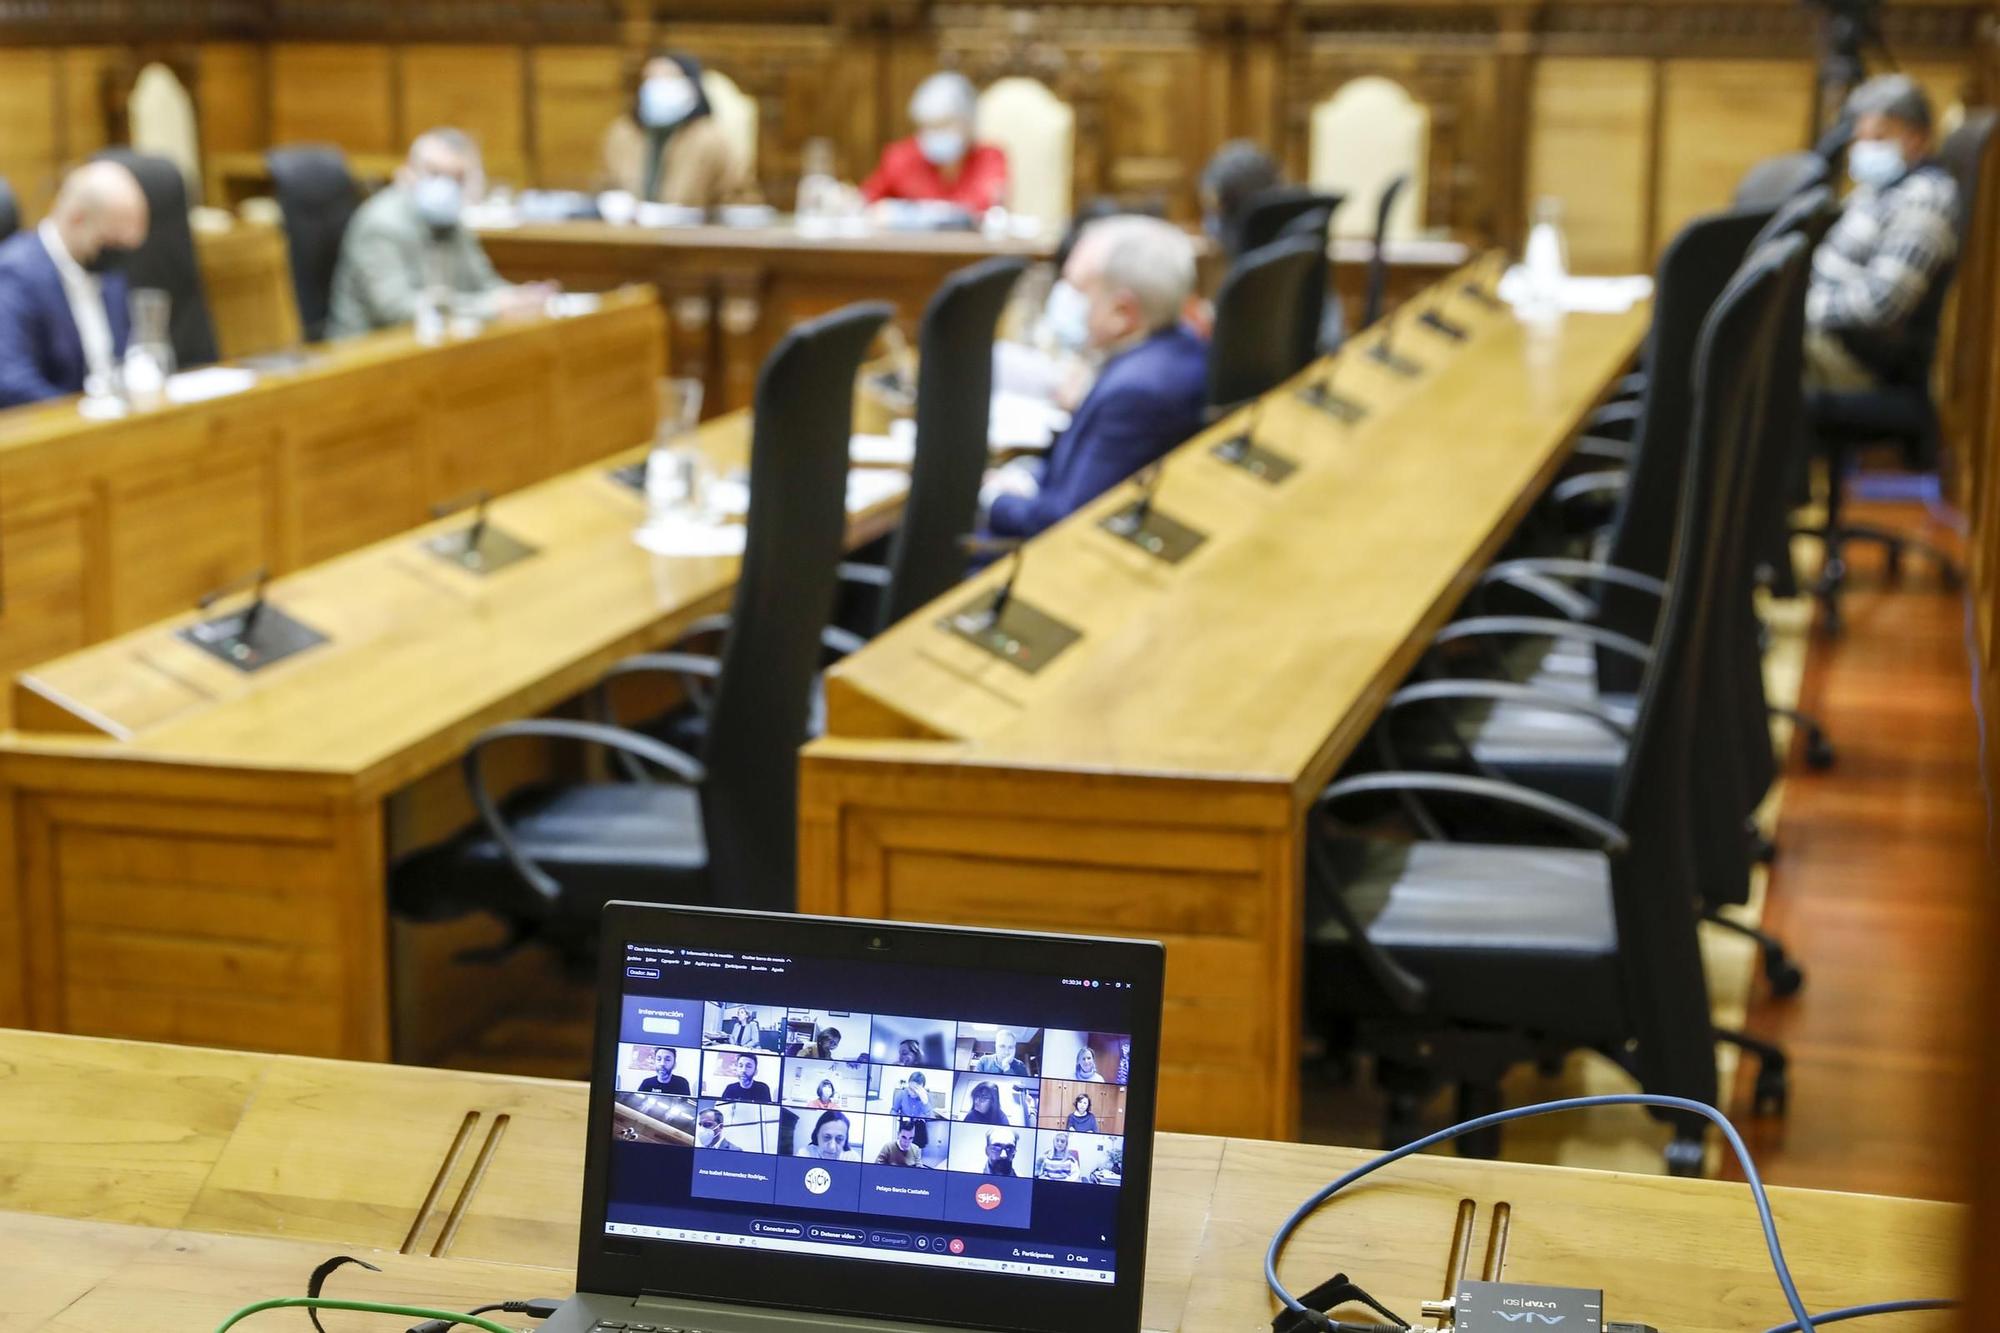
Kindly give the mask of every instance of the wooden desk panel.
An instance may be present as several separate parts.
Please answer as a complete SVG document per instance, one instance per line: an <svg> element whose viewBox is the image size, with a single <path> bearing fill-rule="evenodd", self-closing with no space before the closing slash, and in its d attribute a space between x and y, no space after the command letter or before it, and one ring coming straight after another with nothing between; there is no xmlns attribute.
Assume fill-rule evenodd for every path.
<svg viewBox="0 0 2000 1333"><path fill-rule="evenodd" d="M1247 409L1172 454L1157 494L1158 508L1210 535L1183 564L1167 567L1098 530L1097 521L1132 498L1122 487L1029 544L1014 596L1082 629L1086 637L1033 676L981 653L940 628L939 620L1004 575L994 569L911 617L829 672L829 735L806 749L801 776L801 909L809 911L1147 935L1168 945L1161 1123L1188 1132L1294 1133L1303 918L1302 815L1562 460L1578 423L1637 348L1648 312L1579 318L1540 332L1459 299L1450 312L1475 327L1471 340L1456 345L1415 326L1397 334L1399 350L1427 367L1420 378L1398 378L1352 347L1332 371L1341 391L1370 405L1364 421L1343 427L1280 388L1256 412L1260 440L1300 464L1284 484L1271 487L1215 460L1208 447L1252 419ZM1245 1087L1270 1090L1245 1104Z"/></svg>
<svg viewBox="0 0 2000 1333"><path fill-rule="evenodd" d="M12 1279L16 1323L81 1329L100 1325L206 1327L243 1303L299 1289L309 1269L331 1252L362 1251L386 1273L353 1275L372 1297L460 1306L508 1295L565 1294L573 1282L587 1090L578 1084L0 1032L0 1209L0 1274ZM1424 1156L1399 1164L1310 1222L1290 1247L1282 1273L1298 1289L1345 1270L1407 1317L1442 1291L1460 1211L1469 1205L1470 1273L1479 1275L1497 1206L1510 1212L1500 1278L1605 1287L1609 1315L1683 1333L1740 1333L1785 1317L1747 1197L1738 1185ZM1253 1329L1270 1317L1260 1264L1271 1230L1309 1191L1367 1157L1356 1150L1162 1134L1156 1145L1143 1327L1161 1330ZM1963 1209L1919 1201L1782 1189L1772 1195L1788 1256L1813 1308L1954 1291ZM1898 1326L1923 1333L1963 1324L1942 1315L1909 1317ZM106 1094L132 1086L160 1091L150 1102Z"/></svg>
<svg viewBox="0 0 2000 1333"><path fill-rule="evenodd" d="M402 331L320 348L302 369L267 374L251 391L107 422L83 419L70 400L0 412L0 671L10 672L185 609L204 593L260 567L288 571L421 523L430 505L478 488L507 491L641 442L651 434L663 315L649 292L610 297L600 311L570 319L509 324L440 348L424 348Z"/></svg>

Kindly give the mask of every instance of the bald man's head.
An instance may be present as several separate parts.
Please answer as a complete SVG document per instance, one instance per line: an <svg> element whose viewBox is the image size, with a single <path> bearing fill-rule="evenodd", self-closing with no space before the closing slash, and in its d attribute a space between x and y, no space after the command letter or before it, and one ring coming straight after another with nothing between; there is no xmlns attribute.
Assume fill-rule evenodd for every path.
<svg viewBox="0 0 2000 1333"><path fill-rule="evenodd" d="M150 224L147 200L134 174L121 163L99 160L77 167L64 181L49 215L71 257L87 269L100 272L118 267L146 238Z"/></svg>

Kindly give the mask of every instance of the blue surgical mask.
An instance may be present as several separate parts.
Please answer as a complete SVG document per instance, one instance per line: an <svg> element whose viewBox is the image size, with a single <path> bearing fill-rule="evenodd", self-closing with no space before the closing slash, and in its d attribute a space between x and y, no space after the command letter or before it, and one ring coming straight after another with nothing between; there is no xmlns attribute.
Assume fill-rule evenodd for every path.
<svg viewBox="0 0 2000 1333"><path fill-rule="evenodd" d="M1062 279L1053 286L1046 301L1041 323L1049 337L1059 346L1071 352L1082 352L1088 348L1090 341L1089 319L1091 306L1088 297L1068 281Z"/></svg>
<svg viewBox="0 0 2000 1333"><path fill-rule="evenodd" d="M698 96L692 84L686 78L654 77L644 80L639 90L638 109L640 122L649 129L670 129L684 122L697 106Z"/></svg>
<svg viewBox="0 0 2000 1333"><path fill-rule="evenodd" d="M463 205L463 188L459 182L451 177L439 175L426 175L417 180L412 189L412 198L418 216L435 231L444 232L456 228L460 221Z"/></svg>
<svg viewBox="0 0 2000 1333"><path fill-rule="evenodd" d="M1857 140L1849 146L1847 164L1850 177L1856 184L1881 190L1894 183L1906 172L1908 165L1899 146L1888 140Z"/></svg>
<svg viewBox="0 0 2000 1333"><path fill-rule="evenodd" d="M957 129L941 128L921 131L917 137L920 150L925 158L935 166L941 167L955 164L963 159L967 151L967 142L965 134Z"/></svg>

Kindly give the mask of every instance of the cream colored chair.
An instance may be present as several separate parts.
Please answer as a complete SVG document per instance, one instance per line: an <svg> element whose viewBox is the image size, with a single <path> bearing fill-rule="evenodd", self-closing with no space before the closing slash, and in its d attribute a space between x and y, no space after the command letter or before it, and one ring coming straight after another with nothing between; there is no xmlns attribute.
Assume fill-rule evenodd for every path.
<svg viewBox="0 0 2000 1333"><path fill-rule="evenodd" d="M1071 215L1074 163L1075 111L1044 84L1028 77L1012 76L997 80L980 94L977 105L976 139L1000 146L1007 155L1009 171L1008 209L1014 213L1038 219L1053 230L1065 225Z"/></svg>
<svg viewBox="0 0 2000 1333"><path fill-rule="evenodd" d="M1391 79L1367 75L1345 83L1331 97L1312 108L1310 121L1309 178L1314 189L1342 192L1353 202L1336 213L1335 226L1338 235L1367 237L1373 234L1375 202L1395 175L1407 174L1411 180L1392 208L1386 234L1391 239L1408 239L1420 230L1424 216L1429 110Z"/></svg>
<svg viewBox="0 0 2000 1333"><path fill-rule="evenodd" d="M139 152L168 159L181 169L191 201L202 198L199 158L199 142L193 100L170 67L156 61L141 68L126 104L131 148Z"/></svg>
<svg viewBox="0 0 2000 1333"><path fill-rule="evenodd" d="M754 181L758 176L759 109L754 98L743 92L729 76L711 68L704 68L701 81L702 89L710 104L715 121L734 148L748 178Z"/></svg>

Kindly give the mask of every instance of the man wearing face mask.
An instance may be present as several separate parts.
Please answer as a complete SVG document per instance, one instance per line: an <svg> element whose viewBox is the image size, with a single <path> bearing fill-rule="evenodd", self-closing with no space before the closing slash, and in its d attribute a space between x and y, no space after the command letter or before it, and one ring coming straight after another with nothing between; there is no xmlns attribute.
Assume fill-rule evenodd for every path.
<svg viewBox="0 0 2000 1333"><path fill-rule="evenodd" d="M130 333L126 280L118 270L147 236L150 215L144 193L129 168L100 160L77 168L66 178L46 219L33 231L19 231L0 245L0 406L11 406L81 392L92 379L109 389Z"/></svg>
<svg viewBox="0 0 2000 1333"><path fill-rule="evenodd" d="M1005 202L1008 168L1004 150L994 145L973 142L976 96L971 82L961 74L948 71L933 74L919 86L908 107L917 134L889 144L882 153L877 167L860 188L867 203L893 199L943 201L976 216Z"/></svg>
<svg viewBox="0 0 2000 1333"><path fill-rule="evenodd" d="M1905 75L1891 74L1868 80L1851 95L1847 108L1855 133L1848 150L1848 171L1856 186L1840 217L1814 255L1807 303L1806 377L1814 387L1837 390L1871 388L1904 369L1912 351L1909 321L1956 256L1958 199L1954 177L1932 157L1932 110L1922 88Z"/></svg>
<svg viewBox="0 0 2000 1333"><path fill-rule="evenodd" d="M702 67L693 57L678 52L656 52L642 66L630 113L617 118L607 131L602 149L607 183L644 201L708 210L727 204L755 202L756 192L726 133L717 123L701 85Z"/></svg>
<svg viewBox="0 0 2000 1333"><path fill-rule="evenodd" d="M1048 301L1043 321L1058 341L1075 352L1102 360L1102 368L1069 425L1041 462L1017 461L989 474L980 496L987 532L997 536L1028 536L1038 533L1191 437L1201 427L1206 391L1208 346L1181 318L1196 278L1193 246L1181 230L1160 219L1125 214L1092 224L1080 236Z"/></svg>
<svg viewBox="0 0 2000 1333"><path fill-rule="evenodd" d="M443 283L457 308L483 320L537 309L554 288L544 283L510 287L494 270L474 234L462 224L463 208L482 193L483 179L477 146L461 130L440 128L418 136L393 185L376 193L355 212L347 227L333 281L327 337L345 337L412 322L421 292L432 282Z"/></svg>

